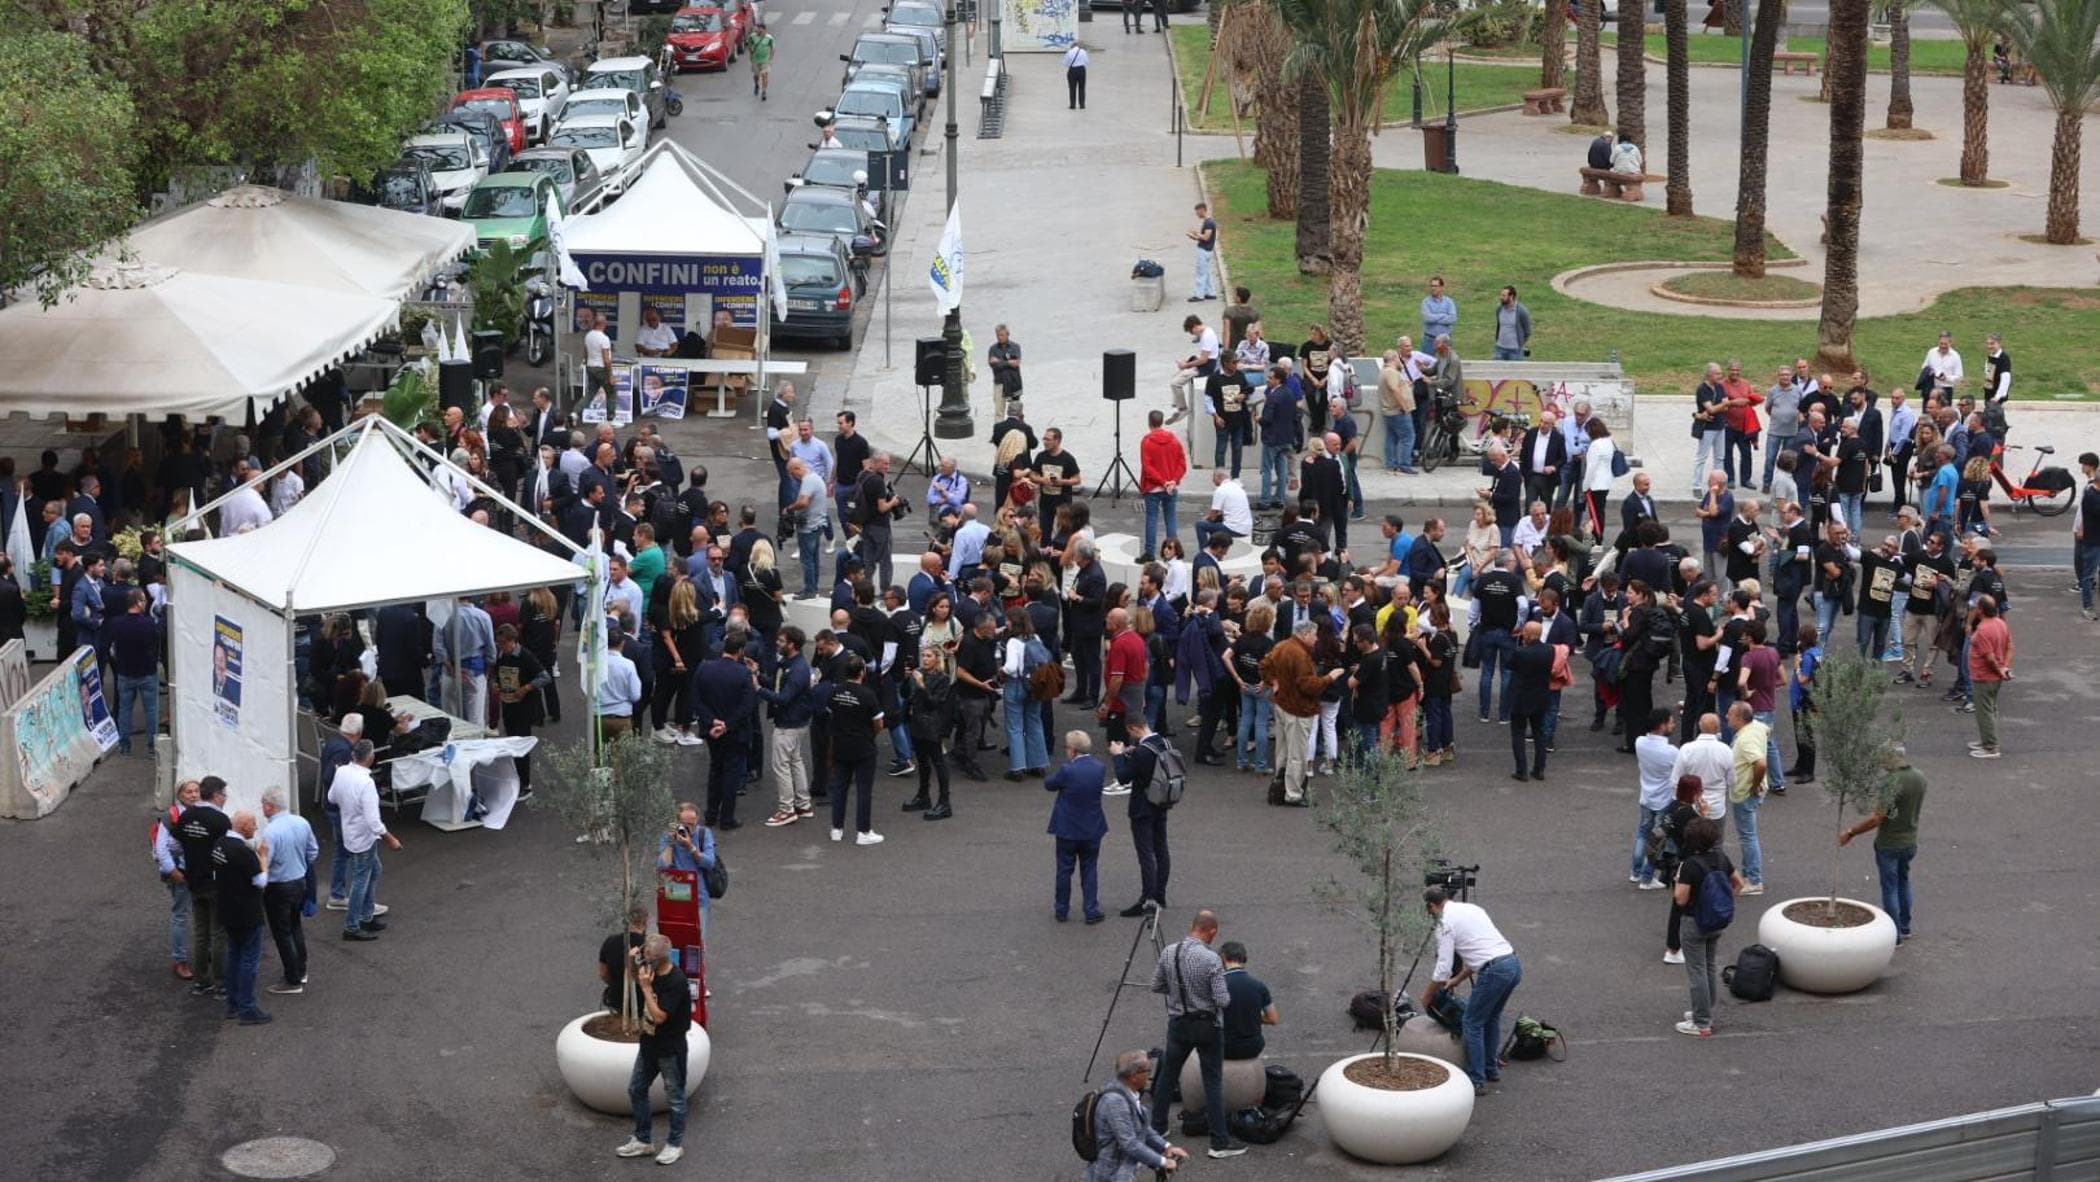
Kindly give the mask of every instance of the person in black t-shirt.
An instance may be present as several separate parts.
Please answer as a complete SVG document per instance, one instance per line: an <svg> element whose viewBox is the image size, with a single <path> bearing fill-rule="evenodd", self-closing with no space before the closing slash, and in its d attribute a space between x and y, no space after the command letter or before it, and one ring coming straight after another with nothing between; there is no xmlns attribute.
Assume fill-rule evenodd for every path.
<svg viewBox="0 0 2100 1182"><path fill-rule="evenodd" d="M630 1158L653 1155L658 1164L671 1164L680 1159L688 1107L686 1080L687 1037L691 1026L693 1001L687 977L671 955L671 941L661 933L647 936L635 974L643 1005L643 1033L638 1045L635 1068L629 1082L629 1097L635 1119L633 1136L615 1151L618 1156ZM670 1111L665 1147L659 1153L652 1144L651 1086L660 1075Z"/></svg>
<svg viewBox="0 0 2100 1182"><path fill-rule="evenodd" d="M1344 748L1351 756L1366 760L1380 750L1382 726L1391 703L1390 656L1381 645L1378 633L1371 624L1358 624L1350 630L1350 639L1358 654L1357 662L1346 682L1351 695L1351 720L1355 725L1356 741Z"/></svg>
<svg viewBox="0 0 2100 1182"><path fill-rule="evenodd" d="M647 934L649 911L645 906L635 906L627 912L627 930L606 937L598 952L598 977L602 984L601 1005L611 1013L621 1012L621 982L627 975L633 951L642 948ZM640 1014L642 1007L637 994L635 1010Z"/></svg>
<svg viewBox="0 0 2100 1182"><path fill-rule="evenodd" d="M226 1016L238 1018L241 1025L258 1025L271 1021L271 1015L257 1008L256 987L263 944L265 865L270 850L266 839L253 848L248 843L256 840L257 822L254 814L243 810L232 815L229 832L222 834L212 847L209 861L216 898L216 915L226 934L225 976Z"/></svg>
<svg viewBox="0 0 2100 1182"><path fill-rule="evenodd" d="M1716 709L1714 675L1719 656L1721 636L1712 611L1719 598L1717 585L1709 579L1702 579L1690 587L1679 636L1686 698L1680 722L1680 743L1690 742L1696 736L1699 717Z"/></svg>
<svg viewBox="0 0 2100 1182"><path fill-rule="evenodd" d="M224 811L226 786L223 778L208 776L197 782L199 802L185 809L172 834L182 850L191 896L190 961L194 974L193 995L209 995L215 988L224 991L224 963L225 941L217 913L217 897L211 852L230 829L230 819Z"/></svg>
<svg viewBox="0 0 2100 1182"><path fill-rule="evenodd" d="M1057 509L1072 501L1081 471L1077 458L1064 449L1062 432L1053 426L1043 432L1043 449L1034 457L1033 468L1041 488L1038 505L1041 528L1047 534L1051 532Z"/></svg>
<svg viewBox="0 0 2100 1182"><path fill-rule="evenodd" d="M1871 460L1868 443L1860 437L1857 420L1847 418L1840 424L1833 483L1848 528L1857 536L1863 528L1863 509Z"/></svg>
<svg viewBox="0 0 2100 1182"><path fill-rule="evenodd" d="M1876 662L1887 648L1891 618L1899 580L1904 568L1894 537L1890 536L1874 549L1860 555L1857 635L1860 654L1867 660Z"/></svg>
<svg viewBox="0 0 2100 1182"><path fill-rule="evenodd" d="M1737 503L1737 515L1729 521L1725 534L1727 553L1725 568L1726 576L1733 584L1758 577L1766 547L1757 519L1761 504L1755 499L1743 499Z"/></svg>
<svg viewBox="0 0 2100 1182"><path fill-rule="evenodd" d="M1262 1027L1280 1023L1280 1013L1268 987L1247 970L1248 951L1243 943L1228 940L1220 948L1220 956L1225 968L1225 981L1229 999L1222 1016L1222 1057L1227 1060L1258 1059L1266 1046Z"/></svg>
<svg viewBox="0 0 2100 1182"><path fill-rule="evenodd" d="M884 838L872 830L872 791L877 751L876 738L884 728L884 712L878 695L865 682L866 665L858 656L849 656L839 668L840 682L831 690L829 727L831 780L832 841L843 840L848 785L852 786L856 800L857 845L878 845Z"/></svg>
<svg viewBox="0 0 2100 1182"><path fill-rule="evenodd" d="M1519 621L1517 600L1524 595L1524 583L1514 570L1518 560L1514 552L1505 552L1498 564L1475 578L1472 591L1479 611L1477 656L1479 661L1478 700L1480 722L1491 722L1498 670L1502 721L1509 721L1509 674L1507 659L1516 646L1514 633Z"/></svg>

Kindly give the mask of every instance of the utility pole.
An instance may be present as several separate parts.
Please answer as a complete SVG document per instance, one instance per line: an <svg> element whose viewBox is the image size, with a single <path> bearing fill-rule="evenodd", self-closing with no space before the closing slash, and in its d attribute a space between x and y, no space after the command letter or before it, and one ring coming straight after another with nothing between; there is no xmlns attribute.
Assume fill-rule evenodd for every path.
<svg viewBox="0 0 2100 1182"><path fill-rule="evenodd" d="M965 439L975 433L964 376L965 364L962 341L963 333L959 303L947 313L942 333L946 348L945 378L941 403L934 429L935 436L944 439ZM954 51L958 34L958 0L948 0L946 19L948 42L944 55L947 116L945 132L947 210L952 214L958 198L958 176L957 71Z"/></svg>

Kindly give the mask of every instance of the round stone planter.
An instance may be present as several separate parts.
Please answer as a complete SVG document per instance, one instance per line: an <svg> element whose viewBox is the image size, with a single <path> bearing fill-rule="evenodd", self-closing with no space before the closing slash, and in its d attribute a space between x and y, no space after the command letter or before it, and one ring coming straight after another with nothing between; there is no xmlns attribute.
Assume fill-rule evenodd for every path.
<svg viewBox="0 0 2100 1182"><path fill-rule="evenodd" d="M1869 911L1873 918L1868 924L1844 928L1824 928L1796 922L1784 914L1788 907L1800 903L1816 904L1825 901L1820 897L1784 900L1764 912L1758 924L1758 941L1780 955L1780 980L1791 988L1809 993L1838 994L1855 992L1873 985L1887 969L1896 946L1897 928L1889 915L1877 906L1849 898L1838 901Z"/></svg>
<svg viewBox="0 0 2100 1182"><path fill-rule="evenodd" d="M585 1032L583 1026L603 1010L578 1017L563 1028L556 1040L557 1065L567 1086L580 1102L597 1111L618 1115L631 1115L628 1087L636 1056L636 1044L602 1040ZM685 1093L689 1096L697 1089L709 1066L712 1045L704 1029L696 1025L689 1029L687 1039ZM653 1113L666 1111L669 1103L661 1076L652 1083L650 1095Z"/></svg>
<svg viewBox="0 0 2100 1182"><path fill-rule="evenodd" d="M1319 1078L1317 1100L1323 1122L1336 1146L1352 1157L1376 1164L1393 1165L1426 1162L1448 1151L1464 1134L1476 1099L1469 1078L1459 1069L1434 1057L1408 1054L1402 1057L1443 1066L1448 1077L1436 1087L1413 1091L1389 1091L1363 1086L1348 1079L1344 1070L1353 1063L1379 1057L1376 1053L1349 1057L1330 1066Z"/></svg>
<svg viewBox="0 0 2100 1182"><path fill-rule="evenodd" d="M1258 1057L1253 1059L1225 1060L1222 1064L1224 1107L1227 1115L1240 1109L1260 1106L1266 1089L1265 1059ZM1185 1062L1180 1078L1180 1094L1183 1108L1194 1111L1202 1111L1206 1101L1199 1056L1191 1054Z"/></svg>

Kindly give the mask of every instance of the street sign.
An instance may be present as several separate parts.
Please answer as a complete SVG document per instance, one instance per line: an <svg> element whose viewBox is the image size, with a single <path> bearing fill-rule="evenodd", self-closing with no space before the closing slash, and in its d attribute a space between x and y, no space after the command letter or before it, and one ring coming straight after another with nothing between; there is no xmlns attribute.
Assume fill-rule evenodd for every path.
<svg viewBox="0 0 2100 1182"><path fill-rule="evenodd" d="M903 192L909 190L910 148L902 148L888 151L869 151L868 156L868 188L872 191L890 191Z"/></svg>

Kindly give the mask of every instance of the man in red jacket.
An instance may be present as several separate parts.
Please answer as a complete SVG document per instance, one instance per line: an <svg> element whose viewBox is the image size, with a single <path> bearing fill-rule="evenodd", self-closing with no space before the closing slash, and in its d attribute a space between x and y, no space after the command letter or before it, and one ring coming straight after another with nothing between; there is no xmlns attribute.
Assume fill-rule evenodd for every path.
<svg viewBox="0 0 2100 1182"><path fill-rule="evenodd" d="M1145 503L1145 522L1144 545L1138 561L1144 563L1154 561L1160 517L1164 515L1166 536L1178 539L1176 516L1179 484L1188 469L1187 457L1180 438L1164 426L1164 413L1155 409L1148 415L1149 429L1141 441L1140 488Z"/></svg>

